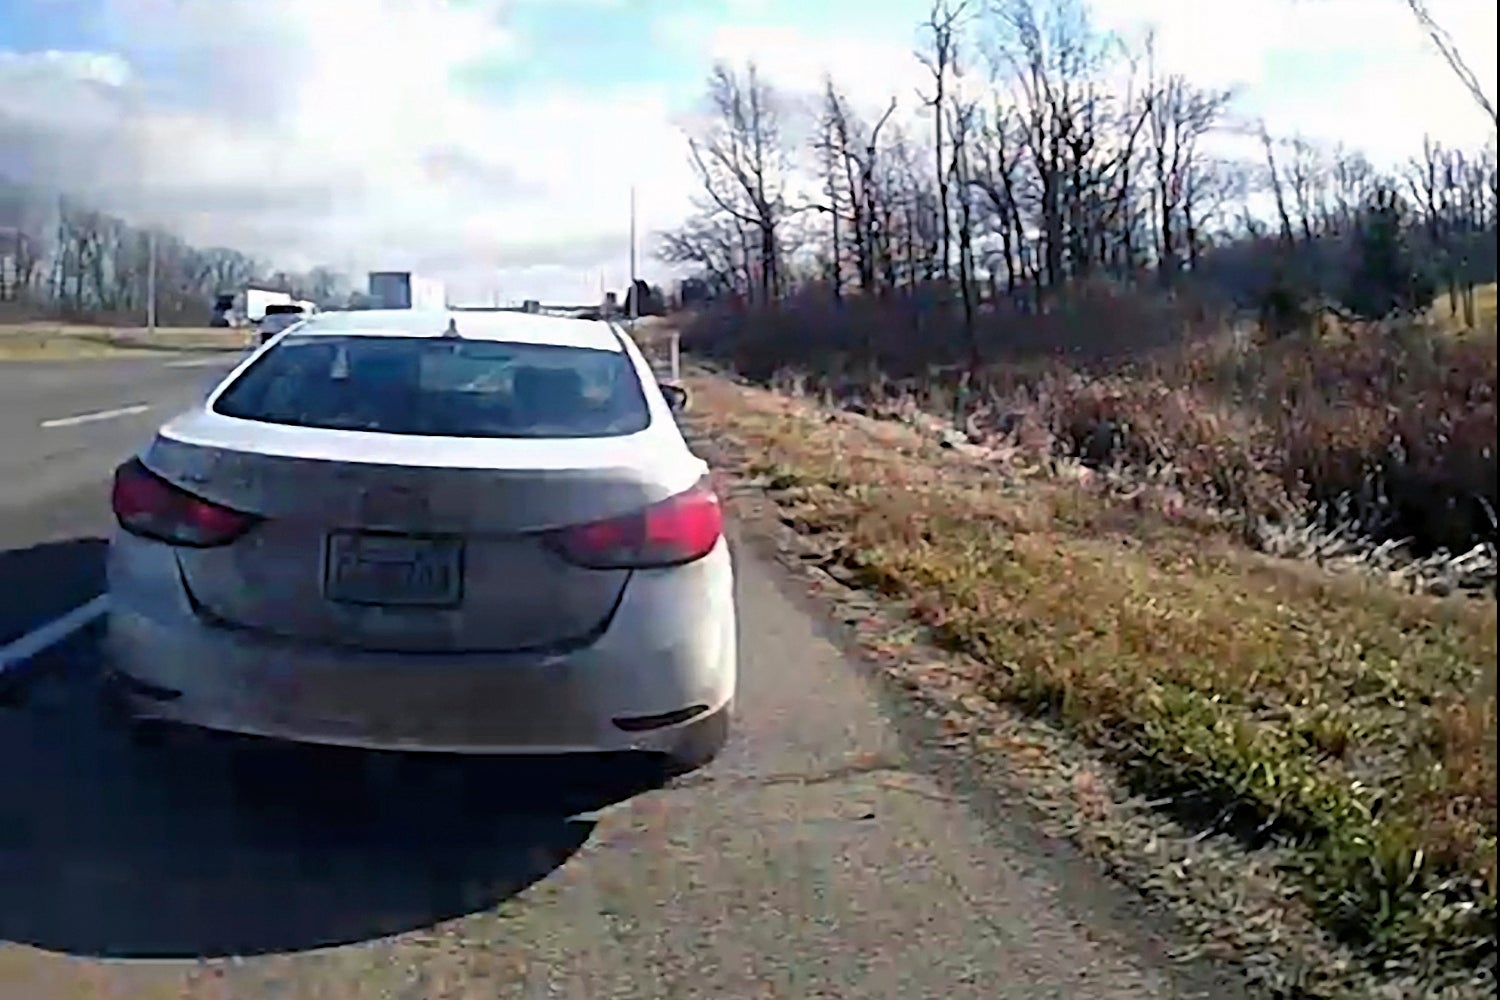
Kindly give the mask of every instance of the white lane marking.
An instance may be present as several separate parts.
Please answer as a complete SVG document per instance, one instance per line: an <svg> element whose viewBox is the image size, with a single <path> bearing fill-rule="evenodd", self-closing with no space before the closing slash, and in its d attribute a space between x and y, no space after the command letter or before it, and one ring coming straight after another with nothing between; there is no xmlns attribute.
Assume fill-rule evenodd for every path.
<svg viewBox="0 0 1500 1000"><path fill-rule="evenodd" d="M48 648L61 642L105 614L108 609L108 595L99 595L88 602L20 637L0 649L0 675L32 658Z"/></svg>
<svg viewBox="0 0 1500 1000"><path fill-rule="evenodd" d="M39 427L46 428L63 427L133 415L146 412L151 408L149 404L138 404L129 406L42 421Z"/></svg>
<svg viewBox="0 0 1500 1000"><path fill-rule="evenodd" d="M173 368L195 368L215 366L231 366L239 363L240 358L208 357L210 358L184 359L165 362L164 367Z"/></svg>

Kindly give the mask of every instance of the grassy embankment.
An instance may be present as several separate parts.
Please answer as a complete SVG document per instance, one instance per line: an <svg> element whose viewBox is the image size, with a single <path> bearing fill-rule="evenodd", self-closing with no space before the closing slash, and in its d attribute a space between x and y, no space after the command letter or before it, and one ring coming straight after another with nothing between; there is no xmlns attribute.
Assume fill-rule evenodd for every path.
<svg viewBox="0 0 1500 1000"><path fill-rule="evenodd" d="M794 525L867 587L904 599L941 644L987 663L985 693L994 700L1053 717L1112 756L1133 782L1254 838L1277 837L1294 846L1296 879L1319 923L1361 951L1403 967L1494 968L1496 899L1496 608L1494 600L1407 592L1369 574L1333 573L1302 561L1272 558L1246 540L1322 501L1373 533L1397 531L1455 549L1495 539L1480 513L1495 501L1495 345L1492 288L1488 330L1422 340L1413 330L1348 342L1257 347L1216 337L1123 363L999 365L967 392L969 429L991 452L979 456L893 422L830 419L816 398L857 399L866 411L924 408L951 414L956 386L943 374L899 383L852 376L836 358L883 345L876 314L706 318L686 326L687 349L768 374L768 357L809 373L802 399L709 376L696 378L694 408L716 436L735 443Z"/></svg>

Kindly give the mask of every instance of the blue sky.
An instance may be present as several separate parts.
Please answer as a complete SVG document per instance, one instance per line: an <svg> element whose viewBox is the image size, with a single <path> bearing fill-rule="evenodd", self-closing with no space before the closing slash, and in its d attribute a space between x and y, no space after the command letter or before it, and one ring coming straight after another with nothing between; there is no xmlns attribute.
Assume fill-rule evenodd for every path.
<svg viewBox="0 0 1500 1000"><path fill-rule="evenodd" d="M171 225L195 240L223 241L296 266L322 261L351 269L415 266L446 271L481 295L571 297L623 282L626 193L633 182L647 228L672 225L688 211L695 186L681 135L684 116L698 105L712 60L755 60L766 78L791 95L814 93L826 71L863 107L880 107L895 93L904 118L921 127L915 94L925 74L912 55L926 0L0 0L0 129L0 167L68 186L117 211ZM1206 85L1236 87L1242 115L1263 116L1274 131L1360 146L1381 162L1398 162L1419 148L1423 134L1472 147L1490 132L1398 0L1259 0L1231 5L1195 0L1091 0L1097 22L1135 36L1154 25L1161 64ZM1487 0L1429 0L1486 80L1495 79L1495 5Z"/></svg>
<svg viewBox="0 0 1500 1000"><path fill-rule="evenodd" d="M858 18L908 26L913 41L924 4L910 0L768 0L755 3L716 2L712 0L637 0L631 3L602 3L595 0L526 3L515 10L509 23L539 57L515 64L479 70L475 77L510 86L566 84L605 88L621 84L654 83L680 87L685 97L698 90L709 60L683 53L663 51L661 40L673 21L701 23L732 15L735 24L747 26L793 25L810 34L834 31Z"/></svg>
<svg viewBox="0 0 1500 1000"><path fill-rule="evenodd" d="M0 7L0 47L22 51L42 49L92 48L101 41L90 22L98 6L93 0L9 0Z"/></svg>

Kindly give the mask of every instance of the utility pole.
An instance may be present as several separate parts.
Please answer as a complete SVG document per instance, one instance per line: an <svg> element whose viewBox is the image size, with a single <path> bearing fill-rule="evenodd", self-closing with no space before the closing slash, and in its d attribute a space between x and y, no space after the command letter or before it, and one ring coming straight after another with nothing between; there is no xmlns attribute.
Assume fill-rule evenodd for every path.
<svg viewBox="0 0 1500 1000"><path fill-rule="evenodd" d="M148 229L147 238L147 322L148 336L154 338L157 324L157 298L156 294L157 274L156 233L154 229Z"/></svg>
<svg viewBox="0 0 1500 1000"><path fill-rule="evenodd" d="M637 225L636 188L633 183L630 189L630 217L629 228L630 250L629 260L630 282L628 297L629 305L629 324L633 332L640 308L637 286Z"/></svg>

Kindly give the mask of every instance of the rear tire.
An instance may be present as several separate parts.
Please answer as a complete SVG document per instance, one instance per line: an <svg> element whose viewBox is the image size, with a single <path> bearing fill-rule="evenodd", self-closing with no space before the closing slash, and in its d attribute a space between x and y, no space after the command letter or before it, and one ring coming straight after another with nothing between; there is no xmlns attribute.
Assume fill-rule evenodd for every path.
<svg viewBox="0 0 1500 1000"><path fill-rule="evenodd" d="M172 731L169 724L158 720L141 717L132 717L127 721L126 732L132 746L142 750L158 750L167 745L171 737Z"/></svg>
<svg viewBox="0 0 1500 1000"><path fill-rule="evenodd" d="M170 737L171 728L169 724L160 720L141 715L136 712L124 690L124 685L118 676L112 673L105 676L101 693L101 705L105 721L122 731L133 746L145 750L161 747Z"/></svg>

